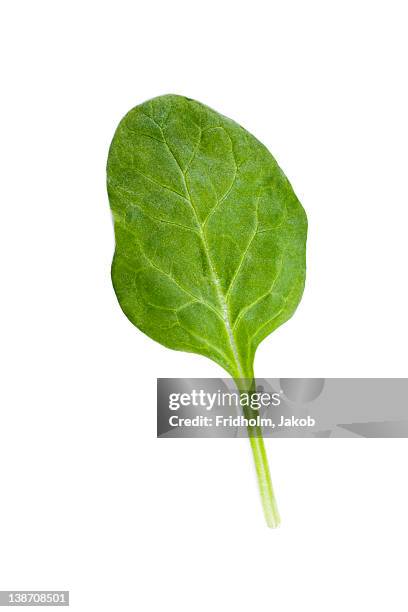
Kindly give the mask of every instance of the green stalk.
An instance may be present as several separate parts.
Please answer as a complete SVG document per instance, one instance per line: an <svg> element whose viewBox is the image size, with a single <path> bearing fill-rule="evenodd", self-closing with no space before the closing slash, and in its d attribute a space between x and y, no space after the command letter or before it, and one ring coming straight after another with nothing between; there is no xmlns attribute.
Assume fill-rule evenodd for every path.
<svg viewBox="0 0 408 612"><path fill-rule="evenodd" d="M280 518L271 480L269 466L263 439L262 434L255 437L248 432L250 441L257 475L262 504L265 517L268 527L275 528L279 526L280 522Z"/></svg>
<svg viewBox="0 0 408 612"><path fill-rule="evenodd" d="M264 514L268 527L273 528L279 527L280 519L271 479L268 461L261 428L257 425L253 426L249 425L247 429L253 455L259 488ZM254 393L256 388L256 383L254 378L249 379L236 379L236 383L240 393ZM244 407L243 412L246 419L256 419L259 412L250 407Z"/></svg>

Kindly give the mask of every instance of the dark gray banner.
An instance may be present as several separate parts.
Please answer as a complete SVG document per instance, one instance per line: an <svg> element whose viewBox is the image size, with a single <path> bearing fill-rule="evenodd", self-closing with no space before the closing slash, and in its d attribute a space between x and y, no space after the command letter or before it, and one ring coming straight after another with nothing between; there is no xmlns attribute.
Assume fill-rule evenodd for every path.
<svg viewBox="0 0 408 612"><path fill-rule="evenodd" d="M408 437L408 378L304 378L258 379L250 392L241 391L247 387L242 383L240 393L233 379L175 379L159 378L157 382L157 436L168 438L239 438L248 436L247 426L260 425L265 437L342 437L403 438ZM248 424L248 406L253 421Z"/></svg>

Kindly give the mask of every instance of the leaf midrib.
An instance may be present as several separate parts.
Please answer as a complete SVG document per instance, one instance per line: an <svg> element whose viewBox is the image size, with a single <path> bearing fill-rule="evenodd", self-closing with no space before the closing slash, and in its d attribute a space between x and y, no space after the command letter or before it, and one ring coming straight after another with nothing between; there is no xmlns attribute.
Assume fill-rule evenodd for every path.
<svg viewBox="0 0 408 612"><path fill-rule="evenodd" d="M159 128L163 137L163 141L171 156L174 160L179 170L187 196L186 198L190 205L194 214L199 230L199 235L203 245L203 249L207 259L213 283L215 287L222 315L235 363L236 373L241 378L246 378L239 358L239 353L230 320L227 300L222 290L220 280L213 264L210 251L203 228L192 199L188 184L186 175L168 143L161 125L154 120L153 117L149 117ZM190 159L188 166L192 163L192 159Z"/></svg>

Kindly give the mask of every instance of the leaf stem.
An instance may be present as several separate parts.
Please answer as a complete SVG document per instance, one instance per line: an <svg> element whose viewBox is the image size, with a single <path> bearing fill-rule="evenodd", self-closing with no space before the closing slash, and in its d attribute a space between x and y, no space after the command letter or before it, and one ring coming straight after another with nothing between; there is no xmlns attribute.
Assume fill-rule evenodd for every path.
<svg viewBox="0 0 408 612"><path fill-rule="evenodd" d="M268 461L261 428L259 425L248 425L247 429L253 455L261 499L264 514L268 527L275 528L279 526L280 522L280 517L275 497L271 479ZM256 391L256 383L254 378L250 379L236 379L237 386L241 394L245 393L250 395ZM256 419L259 413L251 407L245 407L243 410L245 418L250 419Z"/></svg>
<svg viewBox="0 0 408 612"><path fill-rule="evenodd" d="M261 499L264 513L267 525L271 528L275 528L279 526L280 522L280 518L271 480L267 456L262 435L252 436L248 430L256 470Z"/></svg>

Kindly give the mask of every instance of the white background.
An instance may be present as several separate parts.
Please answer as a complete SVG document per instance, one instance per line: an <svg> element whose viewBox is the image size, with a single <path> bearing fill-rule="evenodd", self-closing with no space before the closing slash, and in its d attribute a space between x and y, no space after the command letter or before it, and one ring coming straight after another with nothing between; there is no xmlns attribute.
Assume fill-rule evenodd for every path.
<svg viewBox="0 0 408 612"><path fill-rule="evenodd" d="M269 147L291 181L309 216L308 275L304 297L295 316L262 344L255 359L257 376L398 377L407 375L407 78L407 20L403 1L258 1L54 2L4 2L1 21L2 90L1 103L1 347L3 355L0 419L0 589L70 589L73 611L232 610L406 610L407 490L407 440L267 440L267 446L283 523L277 531L264 526L247 440L155 440L155 377L222 376L222 370L204 357L168 351L133 328L118 307L109 279L114 240L105 186L105 166L108 147L118 121L131 107L159 94L176 93L196 98L241 123Z"/></svg>

